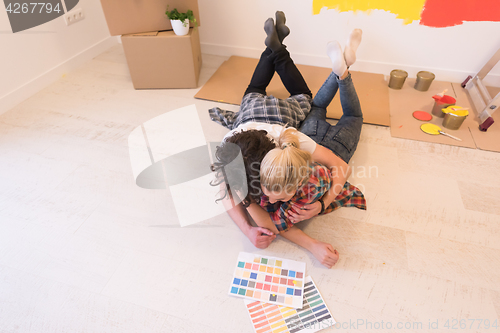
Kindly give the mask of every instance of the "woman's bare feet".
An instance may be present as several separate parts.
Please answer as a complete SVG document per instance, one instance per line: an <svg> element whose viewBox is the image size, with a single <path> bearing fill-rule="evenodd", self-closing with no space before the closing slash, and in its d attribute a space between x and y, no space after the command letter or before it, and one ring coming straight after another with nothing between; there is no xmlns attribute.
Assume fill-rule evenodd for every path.
<svg viewBox="0 0 500 333"><path fill-rule="evenodd" d="M344 56L347 67L349 67L355 63L356 59L356 52L362 38L362 30L360 29L354 29L350 34L347 41L344 52Z"/></svg>

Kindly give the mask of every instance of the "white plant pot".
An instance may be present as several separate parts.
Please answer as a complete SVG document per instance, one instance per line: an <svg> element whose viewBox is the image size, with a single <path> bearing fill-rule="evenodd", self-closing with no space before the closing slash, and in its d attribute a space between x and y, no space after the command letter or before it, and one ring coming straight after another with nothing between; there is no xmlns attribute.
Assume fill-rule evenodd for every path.
<svg viewBox="0 0 500 333"><path fill-rule="evenodd" d="M189 31L189 19L185 19L184 22L180 20L170 20L173 30L175 34L180 36L187 35Z"/></svg>

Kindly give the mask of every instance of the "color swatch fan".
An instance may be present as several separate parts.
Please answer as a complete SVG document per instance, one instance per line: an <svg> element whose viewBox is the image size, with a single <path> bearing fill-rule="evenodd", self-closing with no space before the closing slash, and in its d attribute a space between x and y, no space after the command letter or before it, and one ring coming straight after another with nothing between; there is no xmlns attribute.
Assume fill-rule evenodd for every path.
<svg viewBox="0 0 500 333"><path fill-rule="evenodd" d="M304 289L305 267L305 263L291 260L266 256L262 256L244 252L240 252L238 258L237 264L229 292L230 295L280 305L296 308L301 308Z"/></svg>
<svg viewBox="0 0 500 333"><path fill-rule="evenodd" d="M336 323L312 279L309 275L305 280L305 284L303 300L303 307L300 309L294 309L289 307L281 306L255 301L251 301L245 300L245 304L248 311L255 333L271 333L286 332L293 333L308 332L312 333L332 326Z"/></svg>

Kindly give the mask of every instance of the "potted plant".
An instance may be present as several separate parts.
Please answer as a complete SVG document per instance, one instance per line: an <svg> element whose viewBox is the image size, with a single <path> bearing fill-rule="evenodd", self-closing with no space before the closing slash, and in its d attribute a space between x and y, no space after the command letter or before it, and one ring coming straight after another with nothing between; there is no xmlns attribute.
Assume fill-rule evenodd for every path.
<svg viewBox="0 0 500 333"><path fill-rule="evenodd" d="M196 26L196 19L193 14L192 10L188 10L188 11L184 13L180 13L175 7L174 10L169 11L168 5L166 14L170 21L175 34L180 36L188 34L189 30L189 22L193 22Z"/></svg>

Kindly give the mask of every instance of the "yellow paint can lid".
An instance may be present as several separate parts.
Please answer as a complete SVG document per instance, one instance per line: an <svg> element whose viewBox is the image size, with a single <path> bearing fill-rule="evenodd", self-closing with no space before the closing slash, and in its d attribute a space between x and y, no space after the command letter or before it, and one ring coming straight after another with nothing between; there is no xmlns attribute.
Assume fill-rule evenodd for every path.
<svg viewBox="0 0 500 333"><path fill-rule="evenodd" d="M447 113L454 114L452 115L458 116L462 116L464 117L468 115L469 114L468 109L455 105L452 105L442 109L442 112L446 114Z"/></svg>

